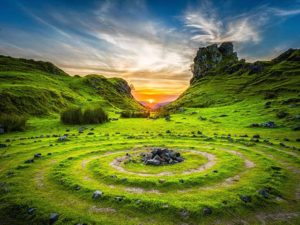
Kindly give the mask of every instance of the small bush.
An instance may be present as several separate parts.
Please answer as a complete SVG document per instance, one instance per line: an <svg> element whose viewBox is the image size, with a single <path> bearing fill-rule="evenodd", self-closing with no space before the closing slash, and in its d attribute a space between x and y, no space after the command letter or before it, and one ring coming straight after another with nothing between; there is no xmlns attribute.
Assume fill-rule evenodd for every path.
<svg viewBox="0 0 300 225"><path fill-rule="evenodd" d="M75 108L70 108L66 110L61 113L61 121L66 124L96 124L103 123L108 121L108 116L102 108L98 107L94 109L89 108L83 111L82 109L78 107L73 107Z"/></svg>
<svg viewBox="0 0 300 225"><path fill-rule="evenodd" d="M61 121L66 124L81 124L83 121L83 114L81 108L78 107L75 107L67 109L61 113Z"/></svg>
<svg viewBox="0 0 300 225"><path fill-rule="evenodd" d="M150 116L150 112L148 111L122 111L121 113L121 117L124 118L148 118Z"/></svg>
<svg viewBox="0 0 300 225"><path fill-rule="evenodd" d="M1 115L0 116L0 127L4 129L5 132L16 131L21 131L25 130L27 120L29 120L24 116L20 116L12 114L3 114Z"/></svg>
<svg viewBox="0 0 300 225"><path fill-rule="evenodd" d="M108 115L104 112L102 108L98 107L100 108L92 109L86 109L83 114L83 122L87 124L94 124L103 123L108 121Z"/></svg>

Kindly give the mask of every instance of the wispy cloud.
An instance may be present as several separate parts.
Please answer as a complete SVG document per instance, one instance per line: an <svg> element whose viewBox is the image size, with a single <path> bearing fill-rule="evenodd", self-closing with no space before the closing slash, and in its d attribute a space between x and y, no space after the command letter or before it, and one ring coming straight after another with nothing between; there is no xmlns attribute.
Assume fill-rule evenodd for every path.
<svg viewBox="0 0 300 225"><path fill-rule="evenodd" d="M191 33L191 40L197 41L201 43L219 43L227 41L242 43L247 43L251 42L256 43L260 42L262 38L263 27L270 24L272 20L280 21L285 17L300 14L300 8L296 9L285 9L273 8L266 5L260 6L250 11L236 15L225 16L221 16L209 1L204 1L198 8L188 9L184 15L184 21L185 25Z"/></svg>
<svg viewBox="0 0 300 225"><path fill-rule="evenodd" d="M292 9L288 10L284 9L273 8L270 10L276 14L276 15L281 16L290 16L300 14L300 9Z"/></svg>
<svg viewBox="0 0 300 225"><path fill-rule="evenodd" d="M250 41L257 42L261 39L258 31L254 25L250 22L249 18L242 18L235 20L228 21L226 24L221 19L216 16L209 16L204 14L200 11L194 12L188 12L185 17L185 25L190 28L193 34L191 39L204 43L219 43L227 41L240 42L246 42Z"/></svg>

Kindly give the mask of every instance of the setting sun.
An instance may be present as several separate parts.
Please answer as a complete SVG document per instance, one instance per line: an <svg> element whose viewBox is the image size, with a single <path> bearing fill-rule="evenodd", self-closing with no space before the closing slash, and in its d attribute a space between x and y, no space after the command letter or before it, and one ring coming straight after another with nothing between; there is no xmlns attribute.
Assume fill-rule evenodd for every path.
<svg viewBox="0 0 300 225"><path fill-rule="evenodd" d="M155 100L153 99L148 99L148 102L151 104L155 102Z"/></svg>

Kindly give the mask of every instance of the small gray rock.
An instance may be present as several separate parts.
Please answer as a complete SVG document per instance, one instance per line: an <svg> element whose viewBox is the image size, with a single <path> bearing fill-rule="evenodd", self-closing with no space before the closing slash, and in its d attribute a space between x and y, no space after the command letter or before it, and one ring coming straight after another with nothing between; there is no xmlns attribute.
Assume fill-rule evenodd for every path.
<svg viewBox="0 0 300 225"><path fill-rule="evenodd" d="M115 197L115 200L120 202L121 200L122 202L123 198L124 197L119 196Z"/></svg>
<svg viewBox="0 0 300 225"><path fill-rule="evenodd" d="M240 194L240 198L243 202L248 203L252 201L251 196L241 195Z"/></svg>
<svg viewBox="0 0 300 225"><path fill-rule="evenodd" d="M96 190L93 194L92 198L95 199L97 199L103 196L104 193L102 191Z"/></svg>
<svg viewBox="0 0 300 225"><path fill-rule="evenodd" d="M42 154L40 153L36 153L35 155L34 153L34 158L41 158L42 156Z"/></svg>
<svg viewBox="0 0 300 225"><path fill-rule="evenodd" d="M258 192L259 194L265 198L269 198L269 194L268 189L267 191L264 187L262 190L261 188Z"/></svg>
<svg viewBox="0 0 300 225"><path fill-rule="evenodd" d="M156 159L150 159L146 161L146 164L151 165L160 165L160 161Z"/></svg>
<svg viewBox="0 0 300 225"><path fill-rule="evenodd" d="M27 212L28 212L28 214L32 215L32 213L33 215L36 210L36 208L29 208Z"/></svg>
<svg viewBox="0 0 300 225"><path fill-rule="evenodd" d="M67 141L67 136L64 135L64 136L59 137L58 140L59 142L63 142Z"/></svg>
<svg viewBox="0 0 300 225"><path fill-rule="evenodd" d="M24 162L25 163L27 164L34 163L34 159L29 159Z"/></svg>
<svg viewBox="0 0 300 225"><path fill-rule="evenodd" d="M189 217L189 213L186 209L182 209L179 213L180 217L184 218L188 218Z"/></svg>
<svg viewBox="0 0 300 225"><path fill-rule="evenodd" d="M212 209L208 207L205 207L203 210L203 215L208 215L212 214Z"/></svg>
<svg viewBox="0 0 300 225"><path fill-rule="evenodd" d="M55 213L51 213L50 215L49 222L50 225L54 224L58 219L59 218L59 214Z"/></svg>

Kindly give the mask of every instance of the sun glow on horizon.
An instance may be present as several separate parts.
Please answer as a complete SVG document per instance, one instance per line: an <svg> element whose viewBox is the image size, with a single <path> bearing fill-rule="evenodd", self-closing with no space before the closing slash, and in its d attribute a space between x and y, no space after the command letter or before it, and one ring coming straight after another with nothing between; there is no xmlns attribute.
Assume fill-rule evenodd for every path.
<svg viewBox="0 0 300 225"><path fill-rule="evenodd" d="M155 102L155 100L153 99L148 99L148 102L151 104Z"/></svg>
<svg viewBox="0 0 300 225"><path fill-rule="evenodd" d="M148 89L144 89L140 90L133 90L132 93L133 97L138 101L143 102L148 104L146 105L153 105L159 103L165 102L169 102L175 100L179 95L179 93L170 93L169 90L164 91L166 90ZM179 90L183 92L185 90Z"/></svg>

